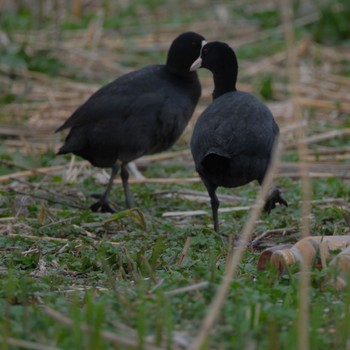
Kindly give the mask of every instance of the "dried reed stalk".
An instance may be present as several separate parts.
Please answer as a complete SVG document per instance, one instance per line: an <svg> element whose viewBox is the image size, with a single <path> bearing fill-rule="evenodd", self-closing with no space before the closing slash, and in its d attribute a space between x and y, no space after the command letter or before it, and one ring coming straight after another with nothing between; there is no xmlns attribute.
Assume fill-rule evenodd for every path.
<svg viewBox="0 0 350 350"><path fill-rule="evenodd" d="M0 183L23 177L36 176L34 175L46 174L55 173L60 170L62 170L67 166L65 165L59 165L57 166L45 167L29 170L27 170L19 172L6 175L0 176Z"/></svg>
<svg viewBox="0 0 350 350"><path fill-rule="evenodd" d="M180 267L181 267L184 260L186 256L191 243L192 238L190 237L189 236L186 240L185 244L182 251L177 263L177 266Z"/></svg>
<svg viewBox="0 0 350 350"><path fill-rule="evenodd" d="M302 122L302 112L300 106L298 70L297 69L297 58L295 52L295 43L293 17L293 5L291 0L281 0L279 5L284 27L284 32L287 51L287 61L289 80L290 82L295 122ZM301 161L299 169L301 176L302 197L301 210L302 215L301 220L301 229L302 237L309 237L309 219L311 210L310 199L311 197L310 184L308 176L309 171L307 162L303 160L307 150L307 143L302 141L305 139L305 132L303 128L296 129L297 143L297 152ZM309 288L310 280L309 267L305 264L301 264L301 269L299 289L299 305L297 334L298 338L298 350L309 350Z"/></svg>
<svg viewBox="0 0 350 350"><path fill-rule="evenodd" d="M207 287L209 284L209 282L205 281L204 281L191 285L183 287L164 292L164 293L166 296L170 296L179 294L183 293L197 290L201 288Z"/></svg>
<svg viewBox="0 0 350 350"><path fill-rule="evenodd" d="M200 178L198 177L192 177L190 178L146 178L142 179L138 178L130 178L129 180L129 184L142 184L147 183L152 184L177 184L196 183L201 182ZM118 179L114 180L114 183L119 184L123 183L121 179Z"/></svg>

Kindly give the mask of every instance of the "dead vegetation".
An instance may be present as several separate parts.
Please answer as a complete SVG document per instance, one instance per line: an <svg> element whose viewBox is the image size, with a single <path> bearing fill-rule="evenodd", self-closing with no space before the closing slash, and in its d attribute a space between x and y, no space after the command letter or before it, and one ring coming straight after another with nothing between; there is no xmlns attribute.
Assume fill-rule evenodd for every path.
<svg viewBox="0 0 350 350"><path fill-rule="evenodd" d="M35 159L57 149L63 136L54 134L54 130L88 97L103 84L124 73L147 64L163 63L168 45L178 33L188 30L198 31L211 40L226 40L237 52L240 67L238 88L259 95L263 81L272 91L268 104L280 126L283 145L281 152L283 161L276 164L277 177L299 180L306 165L309 177L313 179L339 178L348 187L350 179L350 123L350 77L344 74L344 62L350 62L350 50L343 46L327 46L315 42L305 26L318 20L319 16L312 1L304 2L295 21L295 30L301 30L295 44L297 81L297 98L293 98L287 61L287 49L284 44L282 24L266 29L232 11L233 6L248 15L276 9L276 2L241 1L237 2L224 1L219 6L208 0L187 1L185 12L191 14L191 20L180 22L166 20L178 11L178 1L161 2L154 8L143 6L136 7L134 16L140 20L138 24L126 22L115 29L104 26L111 17L119 15L131 2L127 0L120 2L107 1L104 7L96 1L76 1L69 10L63 6L64 2L46 0L38 9L37 18L41 19L53 12L57 14L48 29L34 28L28 32L0 33L0 43L6 46L25 44L25 50L30 54L39 50L46 50L65 65L58 74L49 75L24 68L14 69L5 64L0 64L0 84L3 95L12 95L12 102L1 105L0 139L9 154L17 151ZM72 241L82 246L87 238L98 241L99 235L92 230L107 223L82 221L79 225L71 224L72 217L50 220L55 209L42 206L36 218L40 225L40 229L34 229L28 224L17 221L21 215L31 220L26 208L34 197L80 209L87 207L84 194L65 185L64 181L78 183L92 175L97 182L105 182L104 170L93 168L86 162L72 157L70 162L44 166L27 166L12 160L0 159L0 163L12 169L12 173L0 176L0 187L17 193L13 205L13 216L0 218L1 234L14 239L24 235L35 246L20 254L37 254L36 242L60 242L59 256ZM131 179L130 183L173 184L181 185L201 182L194 170L190 153L187 146L195 120L211 100L212 82L210 75L201 71L203 94L192 121L180 141L180 150L142 158L136 162L141 170L150 167L155 161L160 166L171 163L193 169L190 176L160 176ZM248 240L253 233L253 245L269 245L277 236L283 238L300 233L299 218L295 218L291 225L287 220L277 229L264 228L262 232L253 232L254 224L258 223L259 210L251 198L246 206L239 204L242 198L231 195L220 194L220 200L231 207L221 208L222 211L252 212L243 229L243 237ZM162 212L162 219L171 218L175 227L196 226L195 217L208 214L205 210L178 210L172 208ZM181 188L155 191L154 197L175 198L198 203L208 203L207 193ZM349 202L335 193L331 198L310 199L310 205L323 209L336 207L349 210ZM233 256L231 243L229 249L220 253L217 262L224 255L230 268L225 289L235 273L245 245L241 244L239 253ZM73 238L59 234L53 238L44 231L53 226L68 223L80 234ZM90 19L86 29L72 30L62 29L61 25L68 19L73 22L84 17L90 10L98 14ZM45 313L59 323L71 326L71 319L42 304ZM38 278L57 268L55 260L47 267L41 259L32 275ZM181 288L176 288L164 293L175 294L207 286L207 280ZM174 258L179 267L186 258L192 238L188 237L180 254ZM131 345L126 340L105 332L102 336L117 344ZM59 191L51 188L52 178L57 174L64 179ZM265 44L262 52L245 58L244 51ZM18 2L2 1L0 5L1 16ZM119 245L122 240L119 235L108 240L110 245ZM67 291L86 290L87 286L74 285ZM209 320L209 327L202 327L202 336L206 337L213 321ZM295 118L296 106L301 111L302 121ZM218 303L224 302L226 290L222 289ZM29 177L41 174L40 180L31 183ZM150 294L164 282L160 279L152 288ZM9 338L9 344L21 346L18 340ZM82 332L89 332L89 327L82 323ZM297 132L303 129L303 138L299 141ZM278 49L274 49L273 41L280 43ZM214 312L218 312L221 304L217 306L213 305ZM350 232L341 225L342 234ZM125 255L130 266L128 253L125 247ZM300 143L305 147L300 154ZM127 334L135 335L132 328ZM191 343L190 339L185 342L185 347ZM232 244L233 236L228 239ZM136 270L130 269L136 276Z"/></svg>
<svg viewBox="0 0 350 350"><path fill-rule="evenodd" d="M214 18L207 18L205 25L198 22L175 27L164 24L160 33L155 34L154 30L141 32L132 27L120 28L117 33L103 29L104 16L100 15L92 21L86 30L64 32L63 38L54 40L55 35L54 31L48 33L38 30L28 33L12 33L17 42L26 41L27 49L32 51L49 48L54 56L64 62L66 68L57 77L22 69L14 72L4 65L0 66L0 82L7 92L15 96L14 102L2 106L2 121L0 127L0 136L9 151L18 150L37 157L48 149L56 150L61 141L62 135L54 134L54 130L94 91L105 82L130 70L154 62L139 55L140 52L157 52L157 63L161 63L164 58L164 53L172 39L181 31L196 30L206 35L209 40L219 39L228 41L236 50L239 58L240 49L271 38L282 31L281 27L265 30L250 24L236 28L231 24L232 31L228 31L228 20L221 23L217 16L225 16L229 5L222 5ZM308 147L306 158L310 163L310 176L315 177L334 176L349 179L350 167L347 161L350 157L349 146L332 147L322 146L322 142L349 136L350 129L341 127L350 112L350 78L342 75L341 64L350 60L350 51L344 48L334 48L320 45L312 41L305 33L298 41L296 49L298 53L298 85L299 93L298 102L303 114L303 125L293 124L293 113L287 76L286 61L287 56L285 49L271 55L267 49L263 57L248 60L240 59L239 89L258 93L257 82L267 74L274 77L272 84L273 100L268 103L281 128L285 155L295 151L295 132L300 126L307 131L307 137L304 141ZM211 76L202 72L203 95L192 121L180 142L186 144L191 134L191 129L196 118L210 101L212 86ZM281 165L280 176L298 177L298 163L290 163ZM314 12L307 12L295 21L297 27L318 20ZM50 169L32 170L40 172L61 173L67 170L64 166ZM88 11L84 2L78 6L80 15L82 11ZM13 177L25 175L14 169ZM192 9L199 8L199 4L189 4ZM72 70L79 79L72 79ZM139 160L143 164L147 163L147 158ZM250 11L260 11L251 7ZM223 25L227 30L219 30ZM5 41L9 39L2 33Z"/></svg>

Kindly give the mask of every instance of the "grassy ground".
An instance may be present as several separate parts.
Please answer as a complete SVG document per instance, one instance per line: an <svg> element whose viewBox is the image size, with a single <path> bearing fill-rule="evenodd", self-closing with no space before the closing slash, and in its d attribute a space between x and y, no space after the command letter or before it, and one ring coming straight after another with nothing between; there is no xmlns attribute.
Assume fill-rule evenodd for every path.
<svg viewBox="0 0 350 350"><path fill-rule="evenodd" d="M93 201L92 194L101 192L106 181L106 174L80 160L54 155L63 135L53 135L53 131L96 88L122 73L147 64L163 62L170 42L177 34L187 30L199 31L209 40L228 41L236 50L240 65L239 88L253 93L266 101L279 123L284 147L275 180L289 203L289 208L277 208L269 216L261 215L257 221L249 244L241 261L215 325L208 334L203 349L300 349L300 314L300 273L297 265L280 274L271 267L257 272L257 261L263 249L277 244L294 243L301 237L301 208L302 197L297 146L297 128L290 96L283 26L278 9L274 4L249 1L224 2L219 6L209 1L190 1L182 7L174 2L144 0L120 5L105 1L103 6L94 1L73 11L48 2L33 10L24 2L1 2L0 73L0 138L0 329L0 343L2 349L189 349L200 329L209 307L221 283L232 254L232 241L237 245L259 190L255 183L234 190L220 189L222 207L236 210L220 213L221 237L212 230L209 201L196 173L187 147L193 122L178 144L165 155L141 159L137 164L147 180L131 179L137 209L125 210L122 189L117 180L110 198L119 211L114 215L93 213L88 210ZM309 165L311 192L310 234L315 235L349 235L350 165L349 161L350 71L349 30L347 26L349 6L344 0L327 6L311 1L294 4L296 16L295 28L300 97L297 102L302 110L307 151L303 158ZM332 267L313 268L310 273L309 301L309 344L302 349L350 349L350 287L338 290L325 284ZM203 95L193 119L209 104L212 84L210 75L202 70Z"/></svg>

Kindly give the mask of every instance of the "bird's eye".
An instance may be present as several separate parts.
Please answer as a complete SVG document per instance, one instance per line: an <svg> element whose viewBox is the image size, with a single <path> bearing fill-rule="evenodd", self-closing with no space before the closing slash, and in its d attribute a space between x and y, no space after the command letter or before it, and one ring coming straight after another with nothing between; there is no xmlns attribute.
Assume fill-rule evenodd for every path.
<svg viewBox="0 0 350 350"><path fill-rule="evenodd" d="M196 47L197 46L196 42L193 41L192 44L193 47Z"/></svg>
<svg viewBox="0 0 350 350"><path fill-rule="evenodd" d="M208 53L208 49L206 48L204 48L203 51L203 53L207 54Z"/></svg>

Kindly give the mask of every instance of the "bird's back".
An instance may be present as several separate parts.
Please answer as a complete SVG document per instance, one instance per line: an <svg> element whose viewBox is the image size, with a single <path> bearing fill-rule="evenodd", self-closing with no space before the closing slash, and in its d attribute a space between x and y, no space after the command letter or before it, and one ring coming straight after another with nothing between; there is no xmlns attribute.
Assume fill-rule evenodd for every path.
<svg viewBox="0 0 350 350"><path fill-rule="evenodd" d="M94 165L102 167L111 167L117 159L128 162L146 154L162 151L171 146L180 136L187 124L199 99L201 90L197 75L193 74L191 79L185 80L169 73L164 65L153 65L127 74L104 86L96 92L82 105L71 116L57 131L71 128L66 140L59 153L74 153L87 159Z"/></svg>
<svg viewBox="0 0 350 350"><path fill-rule="evenodd" d="M251 94L235 91L226 93L214 100L201 115L196 123L191 142L191 148L196 167L200 175L215 186L234 187L246 184L254 180L262 181L268 166L274 142L279 131L272 115L267 107Z"/></svg>

